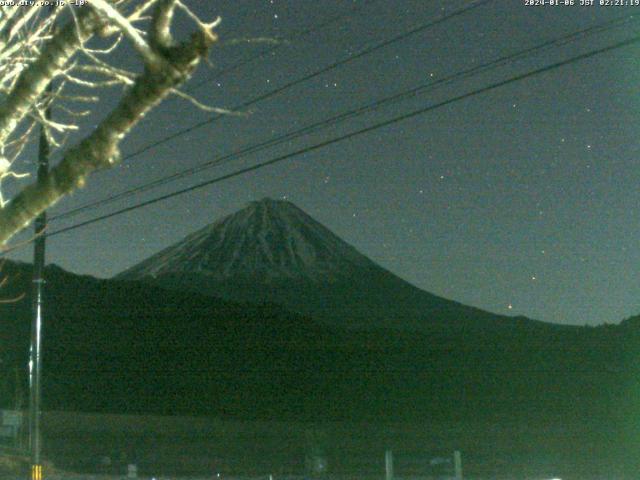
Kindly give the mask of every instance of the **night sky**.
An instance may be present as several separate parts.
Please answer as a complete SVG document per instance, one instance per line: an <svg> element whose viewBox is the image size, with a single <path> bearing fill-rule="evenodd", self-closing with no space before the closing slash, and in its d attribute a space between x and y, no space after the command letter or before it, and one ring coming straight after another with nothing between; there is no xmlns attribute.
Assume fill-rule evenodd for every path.
<svg viewBox="0 0 640 480"><path fill-rule="evenodd" d="M528 78L296 158L48 239L48 260L74 272L110 277L197 229L264 196L289 199L373 260L424 290L490 311L560 323L585 324L616 322L640 312L639 251L640 171L637 167L640 137L640 45L634 44ZM84 189L53 208L52 215L145 183L326 118L596 24L640 12L640 6L525 6L524 0L495 0L251 106L242 116L228 116L131 159L113 171L96 174ZM205 18L221 15L220 43L211 54L212 67L203 65L191 82L191 90L203 102L227 109L471 3L467 0L357 0L256 0L222 1L188 1ZM280 146L215 167L154 190L52 223L52 231L384 120L637 35L640 17L635 21L441 87ZM174 97L150 114L123 145L124 155L211 116ZM217 74L275 44L240 40L262 38L281 41L277 50L223 75ZM339 15L342 19L300 38L285 39ZM13 254L13 258L30 259L28 247Z"/></svg>

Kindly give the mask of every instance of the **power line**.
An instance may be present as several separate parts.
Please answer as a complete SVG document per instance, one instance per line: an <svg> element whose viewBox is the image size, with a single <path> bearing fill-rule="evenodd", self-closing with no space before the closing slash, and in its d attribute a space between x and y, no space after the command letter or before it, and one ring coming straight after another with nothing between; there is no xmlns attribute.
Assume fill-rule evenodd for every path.
<svg viewBox="0 0 640 480"><path fill-rule="evenodd" d="M400 101L451 82L483 73L550 48L560 46L580 38L624 25L633 21L639 21L632 16L627 15L568 34L559 37L515 53L503 56L489 62L413 88L378 100L366 105L314 123L300 129L283 134L278 137L254 144L231 153L208 161L201 164L118 193L109 197L82 205L64 212L52 218L51 220L71 217L87 210L96 208L113 202L178 180L202 171L288 141L352 118L378 109L386 105Z"/></svg>
<svg viewBox="0 0 640 480"><path fill-rule="evenodd" d="M387 40L383 41L365 49L358 53L333 63L314 72L287 83L277 88L232 107L230 110L235 111L241 110L274 96L297 85L303 83L374 52L438 25L488 3L494 0L474 0L469 4L428 23L422 24ZM225 115L219 114L153 142L123 157L122 161L128 160L174 139L189 133L211 123Z"/></svg>
<svg viewBox="0 0 640 480"><path fill-rule="evenodd" d="M437 19L420 25L384 41L367 48L356 54L333 63L316 71L252 99L244 102L231 108L231 110L240 110L278 94L292 87L307 81L357 59L361 58L376 51L392 44L403 40L413 35L426 30L488 3L494 0L476 0L448 14L444 15ZM128 160L154 148L200 128L213 122L225 115L216 115L198 123L148 144L141 148L123 157L122 161ZM62 214L52 217L51 221L66 215L70 212L63 212Z"/></svg>
<svg viewBox="0 0 640 480"><path fill-rule="evenodd" d="M125 213L186 193L278 163L344 141L417 116L454 103L472 97L491 91L509 84L529 78L573 63L640 42L640 35L633 38L605 47L575 56L568 59L515 76L429 106L418 109L369 126L271 159L261 163L187 187L104 215L60 229L46 235L53 236L77 229Z"/></svg>
<svg viewBox="0 0 640 480"><path fill-rule="evenodd" d="M272 47L261 51L223 69L210 78L204 79L199 82L189 86L189 91L193 91L210 82L213 81L246 65L273 53L287 44L287 43L311 34L334 23L336 23L352 15L367 6L366 2L362 2L361 4L357 4L346 12L329 17L325 21L288 36L285 42L279 42ZM372 0L370 3L374 3Z"/></svg>

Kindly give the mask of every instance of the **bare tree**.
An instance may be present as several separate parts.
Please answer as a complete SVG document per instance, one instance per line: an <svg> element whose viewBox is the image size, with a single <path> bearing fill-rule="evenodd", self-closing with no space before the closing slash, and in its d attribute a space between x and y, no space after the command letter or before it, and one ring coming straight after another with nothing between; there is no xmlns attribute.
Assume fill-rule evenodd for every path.
<svg viewBox="0 0 640 480"><path fill-rule="evenodd" d="M43 211L74 190L83 186L88 175L97 170L111 167L119 162L119 144L145 114L170 94L177 94L199 105L197 101L179 90L217 39L214 29L219 19L209 23L202 22L181 0L87 0L85 6L77 6L68 2L66 6L47 9L32 1L22 5L16 0L16 6L0 6L0 145L0 179L24 176L15 169L16 161L38 124L42 127L51 145L63 150L62 158L44 178L25 187L6 202L0 194L0 245L4 244ZM125 87L118 103L91 132L70 147L65 146L65 138L78 127L79 118L94 114L86 106L100 101L100 90L111 86ZM135 73L113 64L110 60L115 50L123 43L131 45L140 58L141 72ZM174 40L171 31L174 16L179 11L193 22L194 30L189 38L179 42ZM45 113L54 102L65 115L63 119L54 121Z"/></svg>

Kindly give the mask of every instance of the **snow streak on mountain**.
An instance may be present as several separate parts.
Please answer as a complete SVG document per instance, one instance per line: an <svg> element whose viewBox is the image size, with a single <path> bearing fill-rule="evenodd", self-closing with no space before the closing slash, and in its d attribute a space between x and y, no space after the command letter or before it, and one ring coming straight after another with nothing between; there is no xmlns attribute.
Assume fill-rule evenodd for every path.
<svg viewBox="0 0 640 480"><path fill-rule="evenodd" d="M210 225L188 236L178 243L162 251L119 275L119 278L157 277L162 275L179 273L200 274L218 280L237 276L249 277L262 281L302 278L315 281L326 281L351 275L358 270L378 267L374 263L293 204L287 201L278 201L266 198L260 201L251 202L249 206Z"/></svg>
<svg viewBox="0 0 640 480"><path fill-rule="evenodd" d="M367 258L290 202L263 199L188 236L183 240L120 274L117 278L123 280L138 280L174 290L187 290L202 294L251 304L274 303L329 325L343 328L374 329L378 328L420 331L436 328L484 328L490 325L510 327L522 320L496 315L440 297L415 287Z"/></svg>

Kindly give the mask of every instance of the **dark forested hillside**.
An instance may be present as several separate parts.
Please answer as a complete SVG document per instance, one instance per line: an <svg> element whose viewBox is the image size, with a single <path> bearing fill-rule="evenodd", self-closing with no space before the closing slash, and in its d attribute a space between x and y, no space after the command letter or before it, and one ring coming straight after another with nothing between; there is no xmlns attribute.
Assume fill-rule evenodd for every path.
<svg viewBox="0 0 640 480"><path fill-rule="evenodd" d="M413 333L384 330L359 331L332 329L273 305L239 304L185 292L165 290L136 282L102 280L74 275L53 266L47 269L46 308L44 335L45 408L90 411L179 413L301 419L353 419L472 418L482 415L506 415L526 419L569 415L605 421L621 402L632 380L630 367L637 344L633 336L619 327L572 328L549 325L532 329L529 324L468 329L435 325L429 332ZM29 298L1 306L4 366L26 366L29 324ZM7 263L4 271L12 279L5 293L9 297L29 288L29 266ZM10 381L5 381L4 405L12 401Z"/></svg>

